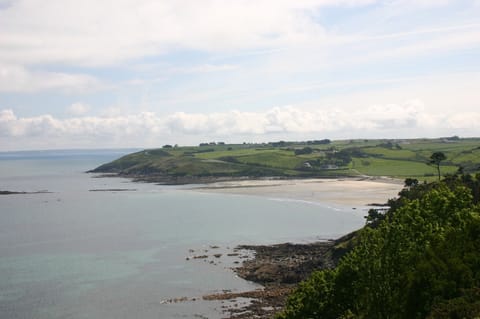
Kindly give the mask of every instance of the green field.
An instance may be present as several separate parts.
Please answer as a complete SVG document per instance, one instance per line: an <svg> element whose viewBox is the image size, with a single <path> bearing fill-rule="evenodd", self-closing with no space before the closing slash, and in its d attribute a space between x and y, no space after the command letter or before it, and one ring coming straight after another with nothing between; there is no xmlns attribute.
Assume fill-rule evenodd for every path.
<svg viewBox="0 0 480 319"><path fill-rule="evenodd" d="M371 176L381 176L404 177L404 178L411 177L419 178L432 176L437 174L436 169L432 166L428 166L424 163L420 162L394 159L376 158L372 158L355 158L353 167L363 174ZM440 168L443 173L455 173L459 169L455 166L449 165L445 165Z"/></svg>
<svg viewBox="0 0 480 319"><path fill-rule="evenodd" d="M371 176L385 176L399 178L416 178L420 180L431 180L437 178L436 166L427 165L433 152L443 152L447 158L440 163L441 175L453 174L461 168L465 173L480 173L480 138L461 139L457 137L439 139L379 140L350 140L314 142L281 142L258 144L211 144L194 147L165 146L158 149L149 149L131 154L96 168L92 172L115 173L127 176L143 177L160 176L162 180L180 177L233 177L322 177Z"/></svg>

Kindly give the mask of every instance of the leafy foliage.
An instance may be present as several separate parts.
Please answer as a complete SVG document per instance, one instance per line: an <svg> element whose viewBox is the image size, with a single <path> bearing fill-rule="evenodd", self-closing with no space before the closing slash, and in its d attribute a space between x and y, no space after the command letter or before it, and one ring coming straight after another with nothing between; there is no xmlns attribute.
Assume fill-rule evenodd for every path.
<svg viewBox="0 0 480 319"><path fill-rule="evenodd" d="M480 316L480 221L479 208L472 195L472 184L464 183L470 178L458 177L436 183L420 184L411 180L395 202L395 206L372 227L366 227L360 232L355 248L343 257L336 269L316 272L311 278L300 285L288 300L285 311L277 317L282 319L293 318L473 318Z"/></svg>

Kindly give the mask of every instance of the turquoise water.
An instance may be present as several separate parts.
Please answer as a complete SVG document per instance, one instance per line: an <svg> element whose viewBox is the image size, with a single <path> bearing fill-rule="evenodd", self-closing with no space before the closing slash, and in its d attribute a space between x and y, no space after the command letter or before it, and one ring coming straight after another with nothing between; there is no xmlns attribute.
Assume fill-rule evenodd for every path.
<svg viewBox="0 0 480 319"><path fill-rule="evenodd" d="M221 303L198 301L198 297L225 289L238 291L254 289L258 286L237 278L231 270L233 260L225 257L194 260L185 258L197 254L228 253L237 244L269 244L290 241L305 241L336 237L360 227L363 223L362 212L354 211L349 207L333 207L311 203L232 195L209 194L187 190L182 187L171 187L132 182L118 178L96 178L83 172L119 156L126 151L0 153L0 190L31 191L47 190L52 193L0 196L0 318L197 318L201 316L212 318L222 318ZM114 188L137 189L124 192L91 192L92 189L110 189ZM187 296L190 302L170 303L164 301Z"/></svg>

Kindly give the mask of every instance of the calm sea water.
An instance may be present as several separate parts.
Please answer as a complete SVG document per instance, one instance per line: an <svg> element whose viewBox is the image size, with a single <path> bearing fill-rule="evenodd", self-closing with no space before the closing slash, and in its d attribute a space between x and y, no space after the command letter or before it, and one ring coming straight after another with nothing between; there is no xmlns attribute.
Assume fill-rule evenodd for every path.
<svg viewBox="0 0 480 319"><path fill-rule="evenodd" d="M191 299L226 289L237 291L254 289L258 287L235 276L231 269L233 260L224 256L237 244L269 244L290 241L298 242L336 237L363 226L363 212L346 207L335 207L304 202L284 201L280 199L199 193L183 188L131 182L120 178L97 178L84 172L127 153L128 149L103 151L57 151L0 153L0 190L23 191L48 191L52 193L0 196L0 318L34 318L39 319L76 318L222 318L221 302L191 301ZM186 260L186 256L208 254L208 259ZM190 301L177 303L164 302L168 299L188 297ZM92 189L119 189L131 189L121 192L105 191L92 193ZM213 258L213 253L224 253L222 258Z"/></svg>

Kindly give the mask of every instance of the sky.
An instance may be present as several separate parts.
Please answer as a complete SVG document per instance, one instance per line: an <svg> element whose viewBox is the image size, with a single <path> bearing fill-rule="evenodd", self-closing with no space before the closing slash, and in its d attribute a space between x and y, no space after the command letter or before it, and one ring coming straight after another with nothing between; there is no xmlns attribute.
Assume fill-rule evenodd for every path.
<svg viewBox="0 0 480 319"><path fill-rule="evenodd" d="M480 0L461 1L439 0L80 0L0 0L0 151L75 148L159 147L165 144L194 145L204 142L250 143L284 140L441 137L445 136L480 137Z"/></svg>

